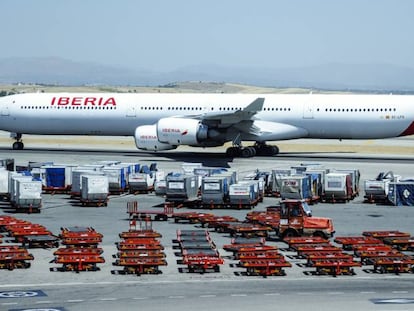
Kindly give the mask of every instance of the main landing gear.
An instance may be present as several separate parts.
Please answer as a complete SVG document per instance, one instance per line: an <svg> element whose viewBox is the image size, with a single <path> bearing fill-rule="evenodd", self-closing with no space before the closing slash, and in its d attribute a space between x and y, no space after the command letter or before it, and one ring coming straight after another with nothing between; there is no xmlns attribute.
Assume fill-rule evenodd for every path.
<svg viewBox="0 0 414 311"><path fill-rule="evenodd" d="M226 156L229 157L240 157L247 158L255 156L274 156L278 154L279 153L279 149L277 146L273 145L268 145L263 142L256 142L255 145L246 147L242 147L241 145L237 146L229 147L226 151Z"/></svg>
<svg viewBox="0 0 414 311"><path fill-rule="evenodd" d="M16 140L12 145L12 149L15 150L22 150L24 149L24 145L22 141L22 134L20 133L11 133L10 136Z"/></svg>

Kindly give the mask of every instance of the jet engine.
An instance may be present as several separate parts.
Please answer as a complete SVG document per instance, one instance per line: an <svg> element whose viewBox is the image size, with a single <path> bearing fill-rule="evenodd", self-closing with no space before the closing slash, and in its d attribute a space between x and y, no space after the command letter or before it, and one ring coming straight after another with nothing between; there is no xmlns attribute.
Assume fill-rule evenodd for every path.
<svg viewBox="0 0 414 311"><path fill-rule="evenodd" d="M157 123L157 137L160 142L172 145L188 145L197 146L208 138L208 128L206 125L202 124L200 120L184 118L161 118Z"/></svg>
<svg viewBox="0 0 414 311"><path fill-rule="evenodd" d="M171 150L177 148L177 145L172 145L167 143L163 143L158 140L157 133L157 128L156 123L152 125L148 125L142 126L137 127L135 131L135 143L137 148L140 149L154 151Z"/></svg>

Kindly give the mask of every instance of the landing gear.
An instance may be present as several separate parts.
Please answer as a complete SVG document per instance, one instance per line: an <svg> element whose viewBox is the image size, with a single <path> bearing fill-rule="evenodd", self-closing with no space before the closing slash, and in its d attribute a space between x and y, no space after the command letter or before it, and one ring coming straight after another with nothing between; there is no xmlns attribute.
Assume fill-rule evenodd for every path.
<svg viewBox="0 0 414 311"><path fill-rule="evenodd" d="M257 155L260 156L273 156L278 154L279 153L279 149L277 146L273 145L267 145L263 142L256 142L254 146L242 147L241 145L230 147L226 150L226 156L229 157L240 157L247 158L252 157Z"/></svg>
<svg viewBox="0 0 414 311"><path fill-rule="evenodd" d="M11 133L10 136L16 140L12 145L12 149L15 150L22 150L24 149L24 145L22 141L21 142L22 136L22 134L20 133Z"/></svg>

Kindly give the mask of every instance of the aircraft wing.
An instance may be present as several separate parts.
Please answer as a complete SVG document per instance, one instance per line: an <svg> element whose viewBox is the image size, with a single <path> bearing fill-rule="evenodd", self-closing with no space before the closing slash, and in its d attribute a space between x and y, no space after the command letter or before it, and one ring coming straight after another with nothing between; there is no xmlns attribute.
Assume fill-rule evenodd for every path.
<svg viewBox="0 0 414 311"><path fill-rule="evenodd" d="M265 98L258 98L243 109L235 111L228 111L209 113L204 114L197 117L199 119L205 124L218 128L224 128L228 127L247 121L252 121L254 115L258 112L262 110Z"/></svg>

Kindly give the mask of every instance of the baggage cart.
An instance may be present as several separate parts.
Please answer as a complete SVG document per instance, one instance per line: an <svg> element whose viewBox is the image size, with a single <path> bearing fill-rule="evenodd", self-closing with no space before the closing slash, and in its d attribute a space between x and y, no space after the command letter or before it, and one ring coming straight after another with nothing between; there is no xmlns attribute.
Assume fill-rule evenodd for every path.
<svg viewBox="0 0 414 311"><path fill-rule="evenodd" d="M266 260L260 259L240 260L239 265L241 267L246 268L246 275L261 276L265 277L270 276L282 276L286 275L286 274L283 268L291 267L292 265L283 258Z"/></svg>

